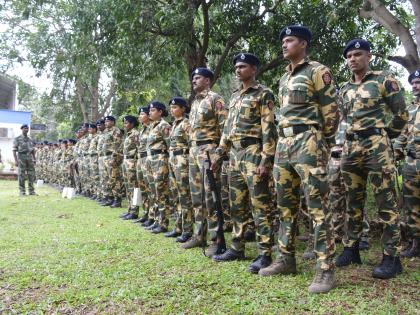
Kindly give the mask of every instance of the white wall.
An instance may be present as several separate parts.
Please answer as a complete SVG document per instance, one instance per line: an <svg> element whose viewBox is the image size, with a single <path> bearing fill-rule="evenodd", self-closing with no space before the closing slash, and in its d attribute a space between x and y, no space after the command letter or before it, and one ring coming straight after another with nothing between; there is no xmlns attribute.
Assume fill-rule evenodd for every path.
<svg viewBox="0 0 420 315"><path fill-rule="evenodd" d="M3 163L7 161L14 161L12 149L13 149L13 144L14 138L20 135L21 133L21 129L20 131L21 124L1 123L0 124L0 128L10 128L11 130L10 132L9 130L8 138L4 138L0 137L0 147L2 159Z"/></svg>

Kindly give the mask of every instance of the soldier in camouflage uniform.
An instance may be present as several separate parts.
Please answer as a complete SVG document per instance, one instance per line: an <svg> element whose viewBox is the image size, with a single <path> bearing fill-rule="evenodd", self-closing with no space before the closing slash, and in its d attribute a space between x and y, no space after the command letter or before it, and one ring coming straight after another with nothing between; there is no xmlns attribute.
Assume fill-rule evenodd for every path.
<svg viewBox="0 0 420 315"><path fill-rule="evenodd" d="M168 153L168 142L171 126L162 118L167 116L167 113L165 105L158 101L154 101L149 104L149 117L152 122L150 123L146 149L147 149L147 162L149 165L149 173L148 178L152 179L151 189L154 189L155 202L157 203L157 211L154 217L154 224L148 227L151 232L155 234L167 232L168 228L170 211L169 192L169 176Z"/></svg>
<svg viewBox="0 0 420 315"><path fill-rule="evenodd" d="M115 118L112 116L106 116L104 120L106 129L103 136L102 155L104 157L105 185L104 189L105 201L100 205L105 206L110 206L113 208L121 207L122 195L121 169L122 155L122 143L123 135L120 129L115 126Z"/></svg>
<svg viewBox="0 0 420 315"><path fill-rule="evenodd" d="M402 133L398 138L395 145L396 154L398 159L403 159L405 151L406 158L403 167L403 197L406 214L407 234L409 241L407 248L401 252L401 256L409 258L420 256L420 69L409 75L409 82L412 86L413 93L415 100L408 109L409 113L409 121L406 127Z"/></svg>
<svg viewBox="0 0 420 315"><path fill-rule="evenodd" d="M251 211L256 228L258 250L259 254L247 270L252 273L258 273L260 269L264 268L270 265L272 261L271 256L271 224L269 218L272 211L270 199L269 180L273 165L277 136L273 113L274 101L274 96L271 90L257 82L255 78L260 61L255 55L248 53L239 53L233 60L236 76L242 84L232 95L229 104L229 111L228 116L219 145L216 151L218 157L213 165L216 170L223 156L230 151L230 165L229 192L233 227L231 248L224 253L212 256L214 261L231 261L245 258L245 242L244 235Z"/></svg>
<svg viewBox="0 0 420 315"><path fill-rule="evenodd" d="M98 155L97 148L99 137L97 133L97 125L92 123L93 124L89 124L89 130L88 128L90 140L89 144L87 160L89 170L88 185L88 189L91 196L90 197L91 200L96 200L100 194L98 184L99 180L99 176Z"/></svg>
<svg viewBox="0 0 420 315"><path fill-rule="evenodd" d="M35 162L36 160L35 167L35 179L41 179L41 163L40 163L42 152L42 143L40 142L36 142L35 147Z"/></svg>
<svg viewBox="0 0 420 315"><path fill-rule="evenodd" d="M130 115L126 115L123 120L126 133L123 144L123 159L122 168L128 204L128 210L126 215L121 218L127 220L132 220L138 218L139 207L137 204L136 206L132 205L134 189L139 187L137 177L137 161L138 157L139 135L139 131L135 128L137 128L139 124L137 118Z"/></svg>
<svg viewBox="0 0 420 315"><path fill-rule="evenodd" d="M80 147L80 153L81 159L79 164L81 173L80 175L81 177L82 195L86 197L91 197L90 184L90 154L89 152L90 142L92 138L92 134L89 131L90 123L83 123L82 128L84 135L79 142L81 142Z"/></svg>
<svg viewBox="0 0 420 315"><path fill-rule="evenodd" d="M187 101L181 97L174 97L169 102L171 113L174 119L169 138L169 165L173 180L176 196L176 203L178 211L174 230L165 234L166 237L177 237L177 242L184 243L189 240L193 233L193 218L191 198L189 183L189 168L188 164L189 152L188 140L189 140L190 123L186 115L189 111Z"/></svg>
<svg viewBox="0 0 420 315"><path fill-rule="evenodd" d="M72 168L73 176L75 180L76 191L79 195L81 192L81 185L80 168L79 163L80 165L80 141L83 136L83 131L80 129L78 129L75 134L76 136L77 141L75 145L73 147L73 161Z"/></svg>
<svg viewBox="0 0 420 315"><path fill-rule="evenodd" d="M277 206L280 213L280 224L282 233L279 233L279 255L272 265L260 270L259 274L266 275L296 273L295 248L295 238L301 183L304 191L309 214L314 225L314 250L317 256L316 276L309 288L309 293L320 293L327 292L335 287L335 282L333 258L335 247L331 226L331 216L326 206L328 190L326 166L327 167L329 147L334 138L338 123L338 107L336 103L336 91L330 70L325 66L317 62L311 61L307 58L307 52L311 39L311 32L306 27L294 25L283 29L280 34L284 57L290 61L285 73L280 80L279 87L279 100L280 106L279 119L279 139L277 144L274 168L274 178L277 190Z"/></svg>
<svg viewBox="0 0 420 315"><path fill-rule="evenodd" d="M396 175L391 139L399 136L408 119L403 93L398 82L390 75L381 71L369 71L369 63L371 58L370 43L362 39L354 39L347 43L343 54L352 73L352 78L340 89L340 98L342 114L348 125L346 132L346 140L343 147L341 166L346 192L347 214L347 230L343 239L344 251L336 260L336 266L341 267L354 263L361 264L358 245L362 230L363 212L367 179L370 173L372 186L378 208L379 218L383 225L382 243L383 249L383 260L373 271L373 277L386 279L394 277L403 270L399 259L400 243L399 214L397 209L395 183Z"/></svg>
<svg viewBox="0 0 420 315"><path fill-rule="evenodd" d="M96 121L97 131L97 144L96 151L98 158L98 180L96 183L97 197L97 201L99 204L103 202L105 197L104 190L105 183L104 181L105 177L104 172L105 174L104 165L104 155L102 154L103 150L102 149L104 137L105 129L105 122L103 119L99 119Z"/></svg>
<svg viewBox="0 0 420 315"><path fill-rule="evenodd" d="M35 162L35 153L34 142L28 135L29 127L25 124L21 126L22 134L14 139L13 146L13 154L15 162L15 166L18 167L18 176L20 195L23 196L26 194L25 187L25 178L27 175L28 181L28 189L29 195L35 195L34 187L35 175L35 170L34 166Z"/></svg>
<svg viewBox="0 0 420 315"><path fill-rule="evenodd" d="M191 127L189 137L190 141L189 162L189 177L191 196L195 222L195 227L194 236L180 247L187 249L201 246L206 243L207 235L207 228L210 232L210 237L213 242L211 249L213 249L215 244L217 224L217 219L209 187L207 178L204 173L204 162L207 158L207 152L213 155L221 136L227 115L227 111L222 97L210 90L210 85L214 75L213 72L206 68L196 68L192 74L192 84L195 96L191 106L191 111L189 117ZM220 170L214 174L218 185L220 185Z"/></svg>

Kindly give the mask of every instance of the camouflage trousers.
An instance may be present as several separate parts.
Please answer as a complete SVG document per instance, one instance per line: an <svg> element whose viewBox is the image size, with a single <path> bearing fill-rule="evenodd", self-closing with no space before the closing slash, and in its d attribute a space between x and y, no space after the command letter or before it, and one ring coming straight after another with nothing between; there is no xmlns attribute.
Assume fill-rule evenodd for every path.
<svg viewBox="0 0 420 315"><path fill-rule="evenodd" d="M71 173L70 166L69 162L64 162L62 165L61 171L62 175L62 186L65 187L72 187L71 177Z"/></svg>
<svg viewBox="0 0 420 315"><path fill-rule="evenodd" d="M97 187L98 195L99 196L102 198L106 197L105 196L105 183L106 175L104 163L104 156L99 156L98 159L98 182L96 183Z"/></svg>
<svg viewBox="0 0 420 315"><path fill-rule="evenodd" d="M207 144L199 146L191 146L189 152L189 179L193 211L194 211L195 228L194 235L200 238L207 239L207 229L210 233L210 237L213 241L216 237L217 225L217 218L207 177L204 170L204 162L207 158L206 152L209 151L211 158L214 158L215 149L217 145L214 143L212 144ZM214 174L220 190L220 171Z"/></svg>
<svg viewBox="0 0 420 315"><path fill-rule="evenodd" d="M224 215L224 219L225 225L232 225L230 213L229 191L229 160L224 160L222 164L221 171L221 191L220 191L222 207Z"/></svg>
<svg viewBox="0 0 420 315"><path fill-rule="evenodd" d="M147 163L149 163L150 171L149 178L150 176L153 183L151 188L154 189L154 193L155 201L157 205L157 214L155 211L154 217L162 228L167 228L169 223L170 209L170 204L169 200L170 196L169 185L169 171L168 158L167 154L157 154L155 155L148 155L147 159Z"/></svg>
<svg viewBox="0 0 420 315"><path fill-rule="evenodd" d="M328 183L330 189L328 202L330 211L333 215L332 220L334 231L334 235L335 239L342 239L345 233L346 209L345 192L345 188L342 175L340 166L341 162L341 158L335 158L331 157L328 166ZM367 240L370 228L368 220L367 211L363 211L363 226L362 230L361 239Z"/></svg>
<svg viewBox="0 0 420 315"><path fill-rule="evenodd" d="M140 190L142 202L142 207L144 212L144 216L148 218L149 216L149 211L151 200L150 195L151 193L147 178L147 158L145 155L144 157L140 157L137 161L137 178L138 186Z"/></svg>
<svg viewBox="0 0 420 315"><path fill-rule="evenodd" d="M89 157L89 185L89 189L92 194L98 196L100 193L100 188L98 184L99 182L99 171L98 156L96 155L92 155L90 156Z"/></svg>
<svg viewBox="0 0 420 315"><path fill-rule="evenodd" d="M420 238L420 159L414 159L410 156L406 158L405 163L403 167L403 188L404 204L406 211L406 221L408 229L408 234L409 238Z"/></svg>
<svg viewBox="0 0 420 315"><path fill-rule="evenodd" d="M158 208L158 203L156 193L156 189L155 187L153 174L154 170L152 169L151 164L149 158L146 157L145 165L146 171L146 176L145 180L147 184L148 188L149 193L150 191L149 200L149 206L148 215L149 219L152 219L158 222L159 213Z"/></svg>
<svg viewBox="0 0 420 315"><path fill-rule="evenodd" d="M80 169L79 165L79 161L77 158L76 162L78 162L74 165L73 170L73 175L75 183L76 189L79 193L81 190L81 182L80 173L79 169Z"/></svg>
<svg viewBox="0 0 420 315"><path fill-rule="evenodd" d="M130 213L138 214L138 209L136 210L132 203L133 199L134 189L138 188L137 173L137 158L135 159L124 159L123 162L122 166L122 170L124 181L126 191L126 195L128 203L128 208Z"/></svg>
<svg viewBox="0 0 420 315"><path fill-rule="evenodd" d="M19 189L20 193L25 193L25 182L27 176L28 184L28 189L29 193L34 193L35 170L34 164L31 156L24 156L19 154L18 157L18 177Z"/></svg>
<svg viewBox="0 0 420 315"><path fill-rule="evenodd" d="M379 219L383 226L382 243L384 254L394 256L398 256L400 249L400 240L399 217L396 200L395 180L396 174L392 150L390 140L387 135L377 135L357 141L346 141L343 148L343 154L341 162L341 168L346 192L347 214L347 230L343 242L344 246L351 247L354 243L360 239L362 233L363 211L366 195L366 188L368 176L370 174L372 188L378 209Z"/></svg>
<svg viewBox="0 0 420 315"><path fill-rule="evenodd" d="M90 190L89 179L90 175L89 162L89 156L83 156L79 165L79 174L81 179L80 183L81 185L82 191L87 192L91 191Z"/></svg>
<svg viewBox="0 0 420 315"><path fill-rule="evenodd" d="M276 184L277 194L277 207L280 215L279 249L281 254L295 254L295 240L297 225L297 217L299 210L301 184L304 193L309 214L313 224L314 236L314 251L317 257L317 267L325 270L333 268L333 257L335 250L331 221L332 216L327 207L328 190L326 165L328 160L328 151L326 143L320 132L313 129L291 137L284 138L280 137L277 144L273 175Z"/></svg>
<svg viewBox="0 0 420 315"><path fill-rule="evenodd" d="M121 198L122 194L123 184L121 178L121 166L115 158L111 156L104 156L104 166L105 176L104 191L105 195L111 198Z"/></svg>
<svg viewBox="0 0 420 315"><path fill-rule="evenodd" d="M272 245L271 238L271 224L269 218L272 211L270 199L269 178L265 178L255 174L257 168L261 161L261 149L259 144L254 144L243 149L239 147L238 149L232 147L230 157L230 164L229 191L231 215L233 225L232 240L232 249L239 251L244 251L245 247L244 233L249 222L250 212L255 223L257 239L258 249L260 255L271 255L271 249Z"/></svg>
<svg viewBox="0 0 420 315"><path fill-rule="evenodd" d="M170 156L169 162L170 170L173 180L173 185L174 185L177 197L176 203L178 211L178 214L175 226L176 230L183 233L192 234L193 230L193 217L191 197L189 183L189 176L188 155L176 155L174 156Z"/></svg>

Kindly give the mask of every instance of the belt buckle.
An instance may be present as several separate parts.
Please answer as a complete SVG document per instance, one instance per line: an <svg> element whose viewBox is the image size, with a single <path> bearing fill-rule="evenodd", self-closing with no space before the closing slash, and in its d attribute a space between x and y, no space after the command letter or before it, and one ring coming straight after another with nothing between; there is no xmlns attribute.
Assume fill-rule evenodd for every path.
<svg viewBox="0 0 420 315"><path fill-rule="evenodd" d="M149 149L145 152L147 152L147 156L151 156L152 154L151 155L151 150Z"/></svg>
<svg viewBox="0 0 420 315"><path fill-rule="evenodd" d="M284 128L283 127L283 132L285 136L286 137L290 137L294 136L293 126L288 127Z"/></svg>

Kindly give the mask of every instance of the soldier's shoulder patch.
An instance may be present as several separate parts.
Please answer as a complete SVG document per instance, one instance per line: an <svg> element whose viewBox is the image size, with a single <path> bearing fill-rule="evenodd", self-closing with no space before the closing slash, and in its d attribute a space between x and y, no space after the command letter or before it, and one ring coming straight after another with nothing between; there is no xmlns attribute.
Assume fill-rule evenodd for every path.
<svg viewBox="0 0 420 315"><path fill-rule="evenodd" d="M224 103L222 101L218 100L217 102L216 100L215 106L217 110L222 110L224 107Z"/></svg>
<svg viewBox="0 0 420 315"><path fill-rule="evenodd" d="M273 110L274 106L274 101L272 100L268 100L267 103L267 107L271 110Z"/></svg>
<svg viewBox="0 0 420 315"><path fill-rule="evenodd" d="M166 128L163 129L163 133L167 136L169 136L169 135L171 131L171 127L172 126L168 125L164 127Z"/></svg>
<svg viewBox="0 0 420 315"><path fill-rule="evenodd" d="M322 75L322 79L325 85L330 85L332 81L332 76L330 72L326 72Z"/></svg>

